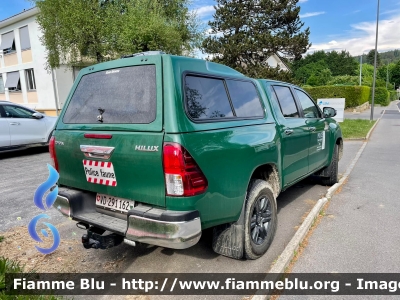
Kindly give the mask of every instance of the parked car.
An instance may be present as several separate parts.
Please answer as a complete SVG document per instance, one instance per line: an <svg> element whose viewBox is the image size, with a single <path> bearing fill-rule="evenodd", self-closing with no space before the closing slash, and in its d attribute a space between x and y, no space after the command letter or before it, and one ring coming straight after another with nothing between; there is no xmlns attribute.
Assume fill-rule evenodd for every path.
<svg viewBox="0 0 400 300"><path fill-rule="evenodd" d="M7 101L0 100L0 152L5 151L9 151L36 146L44 146L48 144L57 119L56 117L50 117L24 106Z"/></svg>
<svg viewBox="0 0 400 300"><path fill-rule="evenodd" d="M55 168L59 171L58 196L54 205L62 214L78 222L77 226L88 231L81 237L85 248L109 248L123 242L130 245L149 244L178 249L189 248L198 242L204 229L213 227L213 248L215 252L238 259L243 258L256 259L265 253L273 240L277 226L277 197L281 191L312 174L320 175L323 183L331 185L338 181L338 163L343 149L342 134L339 126L332 117L337 113L333 108L320 109L304 90L291 84L277 81L251 79L226 66L198 59L161 54L149 55L145 53L88 67L80 72L58 120L50 144L50 152Z"/></svg>

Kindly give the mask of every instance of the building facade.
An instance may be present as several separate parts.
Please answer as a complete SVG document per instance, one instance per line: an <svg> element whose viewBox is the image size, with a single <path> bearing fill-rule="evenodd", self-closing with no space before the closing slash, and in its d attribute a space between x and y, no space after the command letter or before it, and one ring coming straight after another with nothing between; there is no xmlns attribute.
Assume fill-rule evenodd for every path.
<svg viewBox="0 0 400 300"><path fill-rule="evenodd" d="M39 13L38 8L34 7L4 20L0 21L0 100L6 100L14 103L18 103L49 115L57 115L64 103L72 86L76 74L65 66L49 71L45 69L46 63L46 49L42 44L40 40L42 33L36 21L36 17Z"/></svg>
<svg viewBox="0 0 400 300"><path fill-rule="evenodd" d="M266 60L266 64L271 67L274 68L275 68L279 66L280 70L285 71L290 71L289 67L287 66L277 54L273 54Z"/></svg>

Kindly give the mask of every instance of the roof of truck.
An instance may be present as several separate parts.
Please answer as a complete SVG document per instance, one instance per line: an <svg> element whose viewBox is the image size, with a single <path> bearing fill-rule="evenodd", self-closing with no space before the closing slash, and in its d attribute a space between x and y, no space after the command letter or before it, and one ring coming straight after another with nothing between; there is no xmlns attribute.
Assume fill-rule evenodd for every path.
<svg viewBox="0 0 400 300"><path fill-rule="evenodd" d="M177 66L182 70L192 70L197 69L199 73L211 73L223 76L223 75L237 77L246 77L243 74L229 67L222 64L216 63L202 59L185 56L181 56L169 54L167 54L161 51L149 51L147 52L142 52L123 56L119 59L114 60L97 64L96 65L100 66L114 62L122 60L129 60L146 59L146 57L160 57L164 59L170 59L173 65ZM91 69L94 65L86 67Z"/></svg>

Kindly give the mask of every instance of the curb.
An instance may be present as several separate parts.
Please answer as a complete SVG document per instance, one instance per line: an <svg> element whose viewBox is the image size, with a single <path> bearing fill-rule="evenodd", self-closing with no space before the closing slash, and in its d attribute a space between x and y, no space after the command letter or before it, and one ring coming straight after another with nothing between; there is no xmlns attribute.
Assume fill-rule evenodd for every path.
<svg viewBox="0 0 400 300"><path fill-rule="evenodd" d="M347 141L365 141L366 140L365 136L364 138L345 138L342 140Z"/></svg>
<svg viewBox="0 0 400 300"><path fill-rule="evenodd" d="M339 182L328 189L326 194L323 198L319 199L313 208L307 216L286 247L276 262L269 271L268 273L275 274L277 280L283 273L284 275L286 269L292 260L299 246L303 241L313 223L326 203L330 201L335 192L345 183L364 150L368 142L370 136L382 117L385 113L385 109L374 125L369 131L362 146L358 151L343 175ZM265 300L270 298L270 295L263 295L256 293L250 300Z"/></svg>

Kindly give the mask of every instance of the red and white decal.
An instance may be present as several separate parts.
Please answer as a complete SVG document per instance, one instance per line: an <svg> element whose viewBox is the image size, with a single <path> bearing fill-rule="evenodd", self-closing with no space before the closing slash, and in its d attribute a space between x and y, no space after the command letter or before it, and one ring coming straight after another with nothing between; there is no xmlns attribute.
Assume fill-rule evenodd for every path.
<svg viewBox="0 0 400 300"><path fill-rule="evenodd" d="M116 186L117 182L113 166L111 162L107 162L87 160L83 160L83 165L85 174L88 182L96 184L99 184L111 186Z"/></svg>

